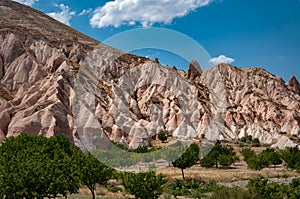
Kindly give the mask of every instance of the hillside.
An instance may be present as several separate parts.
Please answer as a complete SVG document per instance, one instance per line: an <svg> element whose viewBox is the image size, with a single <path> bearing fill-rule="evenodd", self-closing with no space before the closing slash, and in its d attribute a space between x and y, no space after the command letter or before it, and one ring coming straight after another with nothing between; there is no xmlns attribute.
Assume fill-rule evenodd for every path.
<svg viewBox="0 0 300 199"><path fill-rule="evenodd" d="M23 132L36 135L41 134L48 136L63 134L69 136L79 147L88 148L102 141L104 135L116 142L120 142L132 148L148 144L157 133L164 130L171 132L175 139L199 139L204 136L207 140L226 139L235 139L249 134L257 137L263 142L280 148L296 145L300 134L300 88L298 80L293 76L287 84L280 78L258 68L240 69L230 65L222 64L203 71L197 63L191 62L188 71L182 71L175 68L165 67L156 62L143 57L127 54L98 42L30 7L7 0L0 0L0 142L7 136L17 135Z"/></svg>

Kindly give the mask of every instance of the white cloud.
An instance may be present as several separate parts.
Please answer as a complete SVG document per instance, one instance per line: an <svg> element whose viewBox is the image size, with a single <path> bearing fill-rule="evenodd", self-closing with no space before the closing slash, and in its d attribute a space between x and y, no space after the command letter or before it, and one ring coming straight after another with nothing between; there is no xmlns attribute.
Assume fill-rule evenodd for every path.
<svg viewBox="0 0 300 199"><path fill-rule="evenodd" d="M118 27L122 25L136 25L134 24L139 23L144 27L152 26L155 23L159 23L170 24L173 20L173 19L182 17L195 10L199 8L207 5L214 0L115 0L113 1L107 2L104 6L100 7L95 10L91 19L90 20L90 24L94 27L102 28L104 27L111 26Z"/></svg>
<svg viewBox="0 0 300 199"><path fill-rule="evenodd" d="M210 63L217 64L223 63L227 64L231 64L231 63L235 62L235 59L228 57L224 55L220 55L219 57L216 57L209 60Z"/></svg>
<svg viewBox="0 0 300 199"><path fill-rule="evenodd" d="M30 6L31 6L40 0L13 0L22 4L24 4Z"/></svg>
<svg viewBox="0 0 300 199"><path fill-rule="evenodd" d="M63 4L59 4L61 5L56 5L56 7L60 7L61 11L59 12L55 12L47 13L48 15L57 20L65 24L70 26L70 21L73 15L77 14L76 13L75 11L71 11L69 7Z"/></svg>
<svg viewBox="0 0 300 199"><path fill-rule="evenodd" d="M93 9L91 8L89 9L83 9L79 15L77 16L81 16L86 15L92 13Z"/></svg>

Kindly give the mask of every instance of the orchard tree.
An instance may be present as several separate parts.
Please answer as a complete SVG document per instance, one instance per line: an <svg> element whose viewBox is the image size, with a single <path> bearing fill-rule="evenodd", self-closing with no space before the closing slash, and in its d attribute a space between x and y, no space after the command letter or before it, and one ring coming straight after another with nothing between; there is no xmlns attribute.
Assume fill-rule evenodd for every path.
<svg viewBox="0 0 300 199"><path fill-rule="evenodd" d="M280 156L274 149L268 148L266 149L263 151L262 150L262 155L264 155L267 160L269 164L269 165L273 165L275 171L276 165L278 165L282 164L282 160Z"/></svg>
<svg viewBox="0 0 300 199"><path fill-rule="evenodd" d="M196 164L199 159L199 155L200 149L198 145L194 143L193 142L188 148L177 160L172 163L174 167L180 168L181 170L183 180L184 178L184 169L188 168Z"/></svg>
<svg viewBox="0 0 300 199"><path fill-rule="evenodd" d="M246 161L247 162L249 158L256 156L255 152L251 149L249 148L244 148L246 149L242 149L241 154L243 155L244 161Z"/></svg>
<svg viewBox="0 0 300 199"><path fill-rule="evenodd" d="M0 188L1 194L7 198L24 198L28 199L48 197L49 198L54 198L59 195L66 196L68 194L76 193L80 186L80 175L76 158L82 152L65 137L59 136L48 138L41 136L31 136L26 134L22 134L16 137L10 137L5 139L0 148Z"/></svg>
<svg viewBox="0 0 300 199"><path fill-rule="evenodd" d="M136 173L138 174L132 173L123 173L122 176L122 184L127 192L135 196L136 198L141 199L154 199L159 197L159 196L162 192L162 187L167 181L167 180L163 175L159 174L160 175L155 175L155 172L146 172L144 173Z"/></svg>
<svg viewBox="0 0 300 199"><path fill-rule="evenodd" d="M223 167L227 168L232 164L238 160L239 160L238 156L237 156L232 147L224 147L219 143L221 142L217 142L210 152L200 161L200 165L203 167L209 168L214 166L214 164L216 168L218 168L220 164Z"/></svg>
<svg viewBox="0 0 300 199"><path fill-rule="evenodd" d="M295 169L299 171L300 171L300 150L296 145L295 147L289 148L287 148L281 151L281 157L285 162L285 164L286 168Z"/></svg>
<svg viewBox="0 0 300 199"><path fill-rule="evenodd" d="M96 195L95 196L96 184L104 185L107 185L107 183L111 176L112 176L113 170L102 163L98 160L90 153L84 155L82 161L80 169L81 173L81 178L82 184L87 186L92 194L92 198L95 199Z"/></svg>

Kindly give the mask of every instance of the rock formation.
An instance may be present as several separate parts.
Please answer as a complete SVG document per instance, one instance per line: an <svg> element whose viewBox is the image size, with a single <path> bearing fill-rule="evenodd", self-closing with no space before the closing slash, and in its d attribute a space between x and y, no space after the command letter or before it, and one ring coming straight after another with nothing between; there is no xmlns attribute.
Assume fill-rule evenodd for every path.
<svg viewBox="0 0 300 199"><path fill-rule="evenodd" d="M48 136L63 134L68 136L80 147L90 149L96 144L104 145L109 139L135 149L140 145L148 145L159 131L170 131L175 139L205 138L209 140L224 139L236 139L245 135L257 137L263 142L268 143L280 148L297 144L300 131L300 100L299 83L294 77L288 83L262 69L256 68L240 69L230 65L222 64L202 71L198 63L192 61L188 71L175 70L143 57L127 54L98 42L56 21L44 14L29 7L7 0L0 0L0 138L0 142L7 136L13 136L23 132L36 135L41 134Z"/></svg>

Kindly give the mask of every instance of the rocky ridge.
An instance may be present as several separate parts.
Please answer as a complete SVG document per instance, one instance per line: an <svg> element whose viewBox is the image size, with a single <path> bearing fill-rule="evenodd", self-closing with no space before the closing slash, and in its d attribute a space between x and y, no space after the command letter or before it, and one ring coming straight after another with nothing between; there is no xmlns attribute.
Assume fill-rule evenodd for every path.
<svg viewBox="0 0 300 199"><path fill-rule="evenodd" d="M67 135L79 146L88 148L101 141L104 135L115 142L120 142L132 148L147 144L159 132L163 130L170 131L177 139L201 139L203 134L207 140L224 139L236 139L245 135L252 135L264 142L280 148L297 144L300 131L300 100L299 83L294 76L287 84L280 78L258 68L240 69L230 65L222 64L202 71L198 63L192 61L187 72L163 66L156 62L143 57L127 54L98 42L56 21L44 14L29 7L6 0L0 0L0 142L7 136L13 136L23 132L48 136L59 134Z"/></svg>

